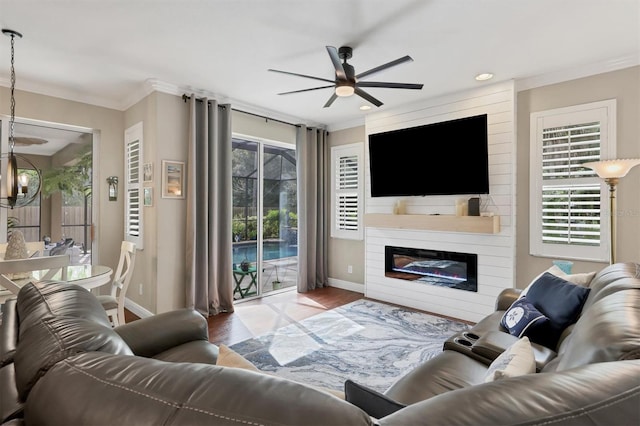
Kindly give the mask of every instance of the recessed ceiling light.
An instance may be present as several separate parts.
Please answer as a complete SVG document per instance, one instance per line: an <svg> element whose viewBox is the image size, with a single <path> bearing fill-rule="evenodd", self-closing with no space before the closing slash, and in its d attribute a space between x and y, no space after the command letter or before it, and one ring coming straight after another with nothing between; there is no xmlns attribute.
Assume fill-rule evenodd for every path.
<svg viewBox="0 0 640 426"><path fill-rule="evenodd" d="M359 108L360 110L365 111L370 110L371 108L371 106L367 105L361 105Z"/></svg>
<svg viewBox="0 0 640 426"><path fill-rule="evenodd" d="M485 81L490 79L493 78L494 75L491 73L482 73L477 75L476 74L475 79L478 81Z"/></svg>

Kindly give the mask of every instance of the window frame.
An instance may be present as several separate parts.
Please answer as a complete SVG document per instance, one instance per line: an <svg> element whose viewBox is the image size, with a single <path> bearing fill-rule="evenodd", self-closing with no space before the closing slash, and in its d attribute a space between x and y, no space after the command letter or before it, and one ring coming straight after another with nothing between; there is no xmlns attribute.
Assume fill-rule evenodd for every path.
<svg viewBox="0 0 640 426"><path fill-rule="evenodd" d="M615 158L616 132L616 99L607 100L530 113L530 208L529 251L532 256L562 258L590 261L607 261L609 257L610 235L610 221L608 205L609 197L607 185L591 170L583 176L553 180L553 184L543 180L543 133L545 129L583 124L598 121L600 131L599 158L591 158L587 161ZM600 189L600 230L599 245L584 245L543 242L543 186L556 186L569 186L577 189L581 185L597 185ZM567 203L567 210L571 207Z"/></svg>
<svg viewBox="0 0 640 426"><path fill-rule="evenodd" d="M135 244L138 251L143 249L144 234L143 189L143 182L142 173L144 161L143 152L143 123L139 122L125 130L124 137L124 160L125 164L123 192L124 200L124 239ZM137 161L129 155L130 151L129 147L133 144L137 144ZM134 222L137 217L137 232L131 232L135 226Z"/></svg>
<svg viewBox="0 0 640 426"><path fill-rule="evenodd" d="M360 240L364 240L363 214L364 188L363 189L364 143L354 143L352 144L333 146L331 152L331 237L343 239ZM356 188L341 188L340 185L339 163L341 159L346 157L355 158L357 167ZM341 227L339 217L343 216L344 210L340 208L339 197L348 197L355 198L356 206L351 212L355 211L357 216L355 223L355 228L348 226Z"/></svg>

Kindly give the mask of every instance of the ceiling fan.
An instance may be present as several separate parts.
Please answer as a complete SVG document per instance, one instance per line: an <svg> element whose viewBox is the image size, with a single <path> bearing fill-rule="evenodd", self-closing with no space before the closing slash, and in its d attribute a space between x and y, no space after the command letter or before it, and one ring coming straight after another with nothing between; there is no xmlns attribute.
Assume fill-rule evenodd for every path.
<svg viewBox="0 0 640 426"><path fill-rule="evenodd" d="M337 49L332 46L326 46L327 51L335 68L335 80L331 80L319 77L285 71L270 69L268 71L276 72L291 75L327 82L333 84L318 87L279 93L281 95L304 92L328 88L335 88L334 92L324 106L326 108L330 106L339 97L346 97L355 94L375 105L379 108L383 103L363 90L361 89L366 87L379 88L410 89L421 90L424 84L360 81L378 72L379 72L400 64L414 60L408 55L373 68L362 73L356 74L353 66L347 63L347 60L351 58L353 52L351 47L344 46Z"/></svg>

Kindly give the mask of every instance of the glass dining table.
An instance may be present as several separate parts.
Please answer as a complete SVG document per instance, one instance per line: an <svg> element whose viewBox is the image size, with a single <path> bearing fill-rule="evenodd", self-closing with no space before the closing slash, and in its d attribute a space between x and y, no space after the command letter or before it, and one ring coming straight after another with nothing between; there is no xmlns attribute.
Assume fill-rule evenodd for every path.
<svg viewBox="0 0 640 426"><path fill-rule="evenodd" d="M53 281L60 281L67 282L79 285L89 290L98 287L108 284L111 280L112 268L102 265L84 265L71 265L59 268L38 270L28 272L20 274L20 278L11 278L11 280L18 288L30 282Z"/></svg>

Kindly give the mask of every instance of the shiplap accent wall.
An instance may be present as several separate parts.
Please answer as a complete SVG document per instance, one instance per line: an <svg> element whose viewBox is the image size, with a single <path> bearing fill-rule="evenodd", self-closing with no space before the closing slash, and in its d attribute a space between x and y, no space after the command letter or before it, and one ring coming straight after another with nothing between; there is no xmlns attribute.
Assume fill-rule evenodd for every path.
<svg viewBox="0 0 640 426"><path fill-rule="evenodd" d="M365 231L365 296L371 298L475 322L494 311L496 296L505 288L514 288L515 236L515 167L516 161L515 116L515 84L511 81L482 87L476 90L445 96L391 111L368 115L365 124L366 135L482 114L488 114L488 140L490 196L481 196L481 211L490 211L500 215L501 227L499 234L480 234L367 227ZM478 254L478 292L472 292L384 277L384 245L473 253ZM405 200L407 214L455 214L455 201L462 196L391 197L371 198L370 193L370 176L368 166L365 172L366 204L365 213L392 213L396 199ZM456 168L455 159L428 158L428 146L424 152L411 155L425 155L425 168L430 160L451 162L451 174L441 179L473 179ZM365 152L365 161L368 165L368 143Z"/></svg>

